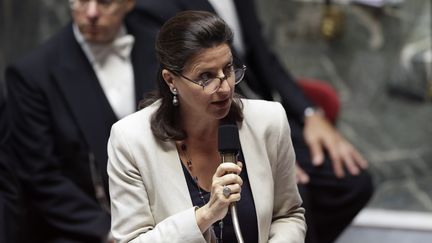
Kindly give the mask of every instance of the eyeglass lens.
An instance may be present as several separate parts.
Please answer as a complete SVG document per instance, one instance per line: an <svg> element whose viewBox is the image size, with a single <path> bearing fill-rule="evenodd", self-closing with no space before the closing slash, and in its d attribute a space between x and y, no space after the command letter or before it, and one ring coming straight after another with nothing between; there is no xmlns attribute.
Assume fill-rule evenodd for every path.
<svg viewBox="0 0 432 243"><path fill-rule="evenodd" d="M244 75L245 71L245 70L244 66L243 68L237 68L230 71L232 72L227 73L225 77L223 78L215 78L213 79L209 82L207 84L204 88L205 91L212 93L216 92L220 87L223 81L226 80L228 81L230 78L234 78L235 82L234 84L238 84L242 79Z"/></svg>

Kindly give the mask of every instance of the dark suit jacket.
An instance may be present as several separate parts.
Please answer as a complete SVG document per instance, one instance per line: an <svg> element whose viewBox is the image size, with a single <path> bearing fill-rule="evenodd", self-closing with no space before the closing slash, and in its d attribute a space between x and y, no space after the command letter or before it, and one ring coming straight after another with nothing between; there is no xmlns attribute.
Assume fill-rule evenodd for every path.
<svg viewBox="0 0 432 243"><path fill-rule="evenodd" d="M22 163L19 176L24 180L26 193L31 204L29 212L34 220L28 237L34 242L99 242L108 235L110 224L110 216L101 206L108 195L107 175L106 170L107 157L106 146L111 126L117 119L99 83L90 63L74 37L71 23L45 44L23 59L7 69L6 73L15 126L12 138L13 146L19 153L19 158ZM154 49L155 28L134 11L125 18L125 24L129 33L135 36L135 43L131 56L134 72L137 104L143 93L155 88L156 68ZM96 198L95 185L102 185L104 190L99 191ZM100 197L101 192L105 192L106 198Z"/></svg>
<svg viewBox="0 0 432 243"><path fill-rule="evenodd" d="M15 169L15 162L12 152L7 144L10 131L9 115L6 103L6 94L4 84L2 80L0 80L0 243L15 242L17 241L18 231L18 226L21 222L19 221L20 217L19 218L20 193L20 189L18 180Z"/></svg>
<svg viewBox="0 0 432 243"><path fill-rule="evenodd" d="M8 146L4 144L0 144L0 243L17 242L18 236L18 231L22 222L20 217L21 207L21 193L19 184L15 169L15 162L12 152Z"/></svg>
<svg viewBox="0 0 432 243"><path fill-rule="evenodd" d="M9 132L8 126L9 122L6 103L6 89L5 84L3 80L0 80L0 144L3 144L7 135Z"/></svg>
<svg viewBox="0 0 432 243"><path fill-rule="evenodd" d="M251 88L265 99L272 100L272 93L277 92L281 96L283 105L289 117L299 122L303 121L303 116L305 108L312 105L303 93L290 74L286 72L274 54L269 48L261 32L261 27L253 1L249 0L234 0L238 15L246 48L246 56L243 60L248 67L246 74L246 80ZM180 11L187 10L202 10L212 12L216 12L208 1L200 0L138 0L136 8L142 11L145 15L150 17L162 24L168 19Z"/></svg>

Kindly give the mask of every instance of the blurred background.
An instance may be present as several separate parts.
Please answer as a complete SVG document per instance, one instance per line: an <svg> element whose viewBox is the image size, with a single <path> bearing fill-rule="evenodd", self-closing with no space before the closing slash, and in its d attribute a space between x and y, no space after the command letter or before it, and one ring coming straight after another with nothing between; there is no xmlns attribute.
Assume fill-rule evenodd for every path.
<svg viewBox="0 0 432 243"><path fill-rule="evenodd" d="M293 75L299 78L322 79L336 88L342 104L337 125L345 136L361 150L370 163L370 169L376 188L375 195L366 209L361 212L352 225L339 239L337 243L376 242L432 242L432 41L431 0L340 0L336 1L312 0L256 0L265 36L275 52ZM6 66L40 44L70 20L68 1L50 0L0 0L0 80L4 80L4 71Z"/></svg>

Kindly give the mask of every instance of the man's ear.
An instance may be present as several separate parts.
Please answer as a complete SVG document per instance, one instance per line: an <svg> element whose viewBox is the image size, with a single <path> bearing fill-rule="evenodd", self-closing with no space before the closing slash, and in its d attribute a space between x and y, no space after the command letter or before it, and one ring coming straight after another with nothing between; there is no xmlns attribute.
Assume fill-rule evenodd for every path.
<svg viewBox="0 0 432 243"><path fill-rule="evenodd" d="M162 72L162 76L166 83L170 88L172 91L175 87L174 81L175 79L173 73L166 69L163 69Z"/></svg>

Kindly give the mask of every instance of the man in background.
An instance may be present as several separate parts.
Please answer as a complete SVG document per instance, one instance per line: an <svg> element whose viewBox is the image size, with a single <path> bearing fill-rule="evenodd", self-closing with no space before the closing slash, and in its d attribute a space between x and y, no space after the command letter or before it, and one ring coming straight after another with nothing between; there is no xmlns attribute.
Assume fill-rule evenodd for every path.
<svg viewBox="0 0 432 243"><path fill-rule="evenodd" d="M148 17L152 18L161 25L168 19L180 11L187 10L202 10L216 13L223 18L234 31L234 46L236 54L248 68L243 85L239 85L239 91L249 98L259 98L269 100L279 97L289 119L297 161L297 176L300 190L306 210L306 219L308 226L306 242L319 242L324 243L333 242L350 223L357 213L365 206L372 194L372 185L370 175L365 171L367 163L360 154L336 129L304 94L292 76L286 72L263 38L253 1L247 0L139 0L136 7Z"/></svg>
<svg viewBox="0 0 432 243"><path fill-rule="evenodd" d="M106 146L111 126L117 120L135 111L143 92L153 90L156 65L153 61L155 55L153 46L156 29L133 10L136 0L69 0L73 21L56 34L48 41L25 57L9 67L6 72L13 121L15 125L11 138L11 143L17 152L20 163L19 174L24 186L25 201L27 208L25 219L27 225L24 242L89 242L93 243L109 241L110 220L106 166L107 158Z"/></svg>

